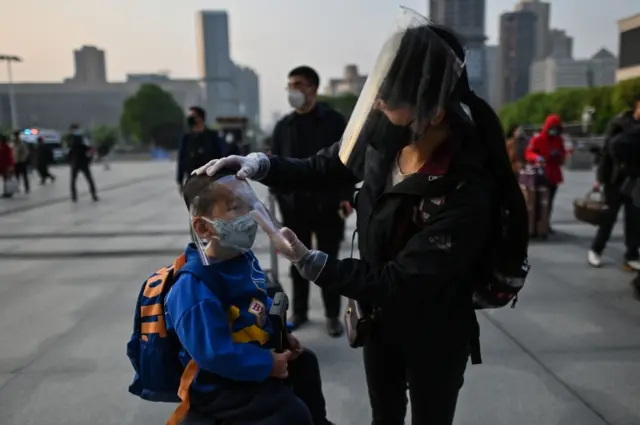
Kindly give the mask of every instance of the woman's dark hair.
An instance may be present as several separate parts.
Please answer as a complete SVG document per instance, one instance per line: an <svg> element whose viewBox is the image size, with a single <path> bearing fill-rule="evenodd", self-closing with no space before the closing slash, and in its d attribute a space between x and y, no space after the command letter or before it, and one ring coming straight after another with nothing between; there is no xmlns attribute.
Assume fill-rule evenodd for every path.
<svg viewBox="0 0 640 425"><path fill-rule="evenodd" d="M484 143L488 151L488 166L491 172L496 179L498 187L498 193L501 198L502 212L505 216L511 249L503 254L509 256L516 262L520 261L527 256L529 239L528 226L528 214L526 206L521 190L512 170L511 165L506 149L506 145L501 122L494 111L488 103L476 95L470 88L466 68L465 68L458 80L452 95L452 102L462 102L469 107L475 126L476 140ZM432 25L430 29L445 42L462 61L465 57L463 46L456 34L447 27ZM503 258L502 260L509 261L509 259Z"/></svg>
<svg viewBox="0 0 640 425"><path fill-rule="evenodd" d="M212 205L219 200L221 193L217 188L217 180L230 175L235 175L237 170L223 169L212 176L205 174L198 174L189 176L183 187L182 191L184 200L188 209L195 208L195 213L197 216L210 214Z"/></svg>

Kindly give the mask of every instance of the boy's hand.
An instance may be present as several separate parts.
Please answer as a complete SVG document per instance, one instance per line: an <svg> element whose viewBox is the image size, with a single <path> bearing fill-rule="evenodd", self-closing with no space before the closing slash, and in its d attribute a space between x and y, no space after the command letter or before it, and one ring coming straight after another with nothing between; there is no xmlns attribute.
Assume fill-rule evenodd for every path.
<svg viewBox="0 0 640 425"><path fill-rule="evenodd" d="M294 360L300 356L300 355L304 350L304 348L300 342L296 337L289 333L288 335L287 333L287 338L289 346L292 351L292 354L289 360L291 361Z"/></svg>
<svg viewBox="0 0 640 425"><path fill-rule="evenodd" d="M272 351L273 360L273 364L270 376L280 379L286 379L288 376L288 362L292 355L292 351L287 350L282 353L277 353L274 351Z"/></svg>

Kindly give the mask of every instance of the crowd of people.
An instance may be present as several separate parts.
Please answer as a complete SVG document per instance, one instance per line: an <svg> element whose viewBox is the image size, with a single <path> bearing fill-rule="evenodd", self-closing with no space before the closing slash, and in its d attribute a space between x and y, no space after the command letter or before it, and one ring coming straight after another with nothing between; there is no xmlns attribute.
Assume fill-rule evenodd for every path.
<svg viewBox="0 0 640 425"><path fill-rule="evenodd" d="M20 191L28 195L31 190L30 180L32 172L36 171L41 185L46 185L47 181L55 182L57 177L50 172L50 167L55 163L52 149L47 145L42 137L38 137L35 146L30 145L21 139L19 131L14 131L11 138L0 133L0 175L3 181L2 192L2 198L10 198ZM76 203L78 199L76 185L78 175L82 173L87 182L93 202L99 200L90 165L91 161L90 148L86 140L83 130L76 124L71 124L69 136L66 141L67 147L67 160L71 173L70 184L71 200Z"/></svg>
<svg viewBox="0 0 640 425"><path fill-rule="evenodd" d="M268 279L252 250L258 228L265 230L278 253L290 261L293 292L291 329L307 324L310 281L322 290L328 334L336 338L346 331L350 346L363 348L364 367L374 425L404 423L409 391L413 424L451 425L468 361L482 363L476 309L502 307L516 301L528 273L527 251L529 239L555 233L550 220L566 157L561 117L550 114L540 131L530 138L523 127L514 128L505 140L498 116L469 87L462 44L449 29L413 19L413 24L393 36L385 46L365 88L348 123L330 107L317 101L318 73L308 66L295 67L287 76L290 113L275 125L268 153L231 154L218 134L205 126L206 112L197 106L189 109L189 132L182 138L178 156L177 183L189 213L192 241L171 268L158 270L143 286L136 310L135 326L127 351L137 373L129 392L154 401L182 401L168 424L329 424L317 357L290 333L279 339L276 319L269 314L275 301L268 295ZM639 192L637 161L628 160L635 154L616 156L610 148L622 134L632 139L640 132L640 97L634 109L614 119L599 160L596 189L602 191L608 208L587 259L596 268L621 206L625 206L625 266L638 271ZM361 258L340 258L338 251L345 232L344 219L355 210L357 214L357 244ZM275 223L270 211L258 199L246 179L265 183L278 201L284 226ZM349 298L344 328L339 318L341 296Z"/></svg>
<svg viewBox="0 0 640 425"><path fill-rule="evenodd" d="M633 162L634 152L617 157L612 145L628 140L631 145L640 145L640 96L638 96L630 109L615 117L611 122L606 132L603 146L597 156L596 181L593 186L593 191L601 193L603 202L607 207L598 226L597 231L587 256L588 264L594 267L602 267L602 254L611 235L621 209L624 209L624 240L626 249L623 266L632 271L640 271L640 200L633 198L638 196L638 176L640 172L637 161ZM538 167L543 178L534 183L544 187L548 194L547 206L534 205L530 210L546 214L546 222L550 223L556 191L558 187L563 181L562 167L567 155L563 138L562 124L558 115L550 115L546 120L540 132L531 137L527 136L523 127L515 127L507 133L507 147L513 171L520 177L527 168ZM549 234L554 232L549 223ZM540 201L534 198L532 202ZM640 285L637 289L640 294Z"/></svg>
<svg viewBox="0 0 640 425"><path fill-rule="evenodd" d="M218 138L204 126L204 111L192 107L178 158L177 181L188 210L193 241L169 269L158 271L142 287L128 353L137 374L129 391L148 400L182 402L168 423L197 424L206 423L329 424L317 358L288 332L284 350L277 350L274 319L268 315L274 301L267 295L266 276L251 249L259 226L268 234L278 253L290 261L293 284L293 329L307 323L309 281L322 289L328 334L335 337L347 332L351 346L363 346L364 365L374 425L404 423L409 391L413 424L452 424L469 357L474 365L481 362L477 308L498 308L514 302L530 267L527 262L527 208L509 161L500 122L492 108L471 90L464 64L464 47L451 30L412 18L412 25L392 37L382 50L373 80L381 83L367 85L348 124L327 105L317 102L318 74L307 66L294 68L288 75L288 99L293 111L276 124L269 153L226 156ZM269 212L257 199L246 178L266 184L278 200L285 227L272 224ZM357 210L357 244L361 258L340 258L338 251L344 232L344 217ZM341 296L349 297L345 329L338 317Z"/></svg>

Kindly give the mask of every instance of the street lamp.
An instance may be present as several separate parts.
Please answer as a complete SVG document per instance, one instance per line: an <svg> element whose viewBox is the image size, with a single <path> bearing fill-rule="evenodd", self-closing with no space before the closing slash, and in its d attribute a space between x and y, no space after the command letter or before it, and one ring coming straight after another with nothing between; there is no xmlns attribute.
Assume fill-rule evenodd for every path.
<svg viewBox="0 0 640 425"><path fill-rule="evenodd" d="M12 127L14 130L18 129L18 121L17 110L15 100L15 95L13 86L12 75L12 68L11 66L12 62L22 62L22 59L20 57L13 55L0 55L0 61L7 61L8 85L9 97L11 120Z"/></svg>

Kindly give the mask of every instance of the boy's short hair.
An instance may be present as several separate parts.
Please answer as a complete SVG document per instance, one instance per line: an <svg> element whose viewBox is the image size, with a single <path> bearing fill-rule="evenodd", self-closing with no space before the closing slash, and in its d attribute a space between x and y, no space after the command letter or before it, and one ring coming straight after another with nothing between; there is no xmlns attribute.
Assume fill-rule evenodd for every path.
<svg viewBox="0 0 640 425"><path fill-rule="evenodd" d="M194 214L200 216L210 214L213 204L221 200L226 200L228 196L228 192L220 190L220 185L215 182L220 179L227 176L235 175L237 171L228 169L223 169L211 177L206 174L192 175L188 178L183 187L183 197L188 209L195 208Z"/></svg>

